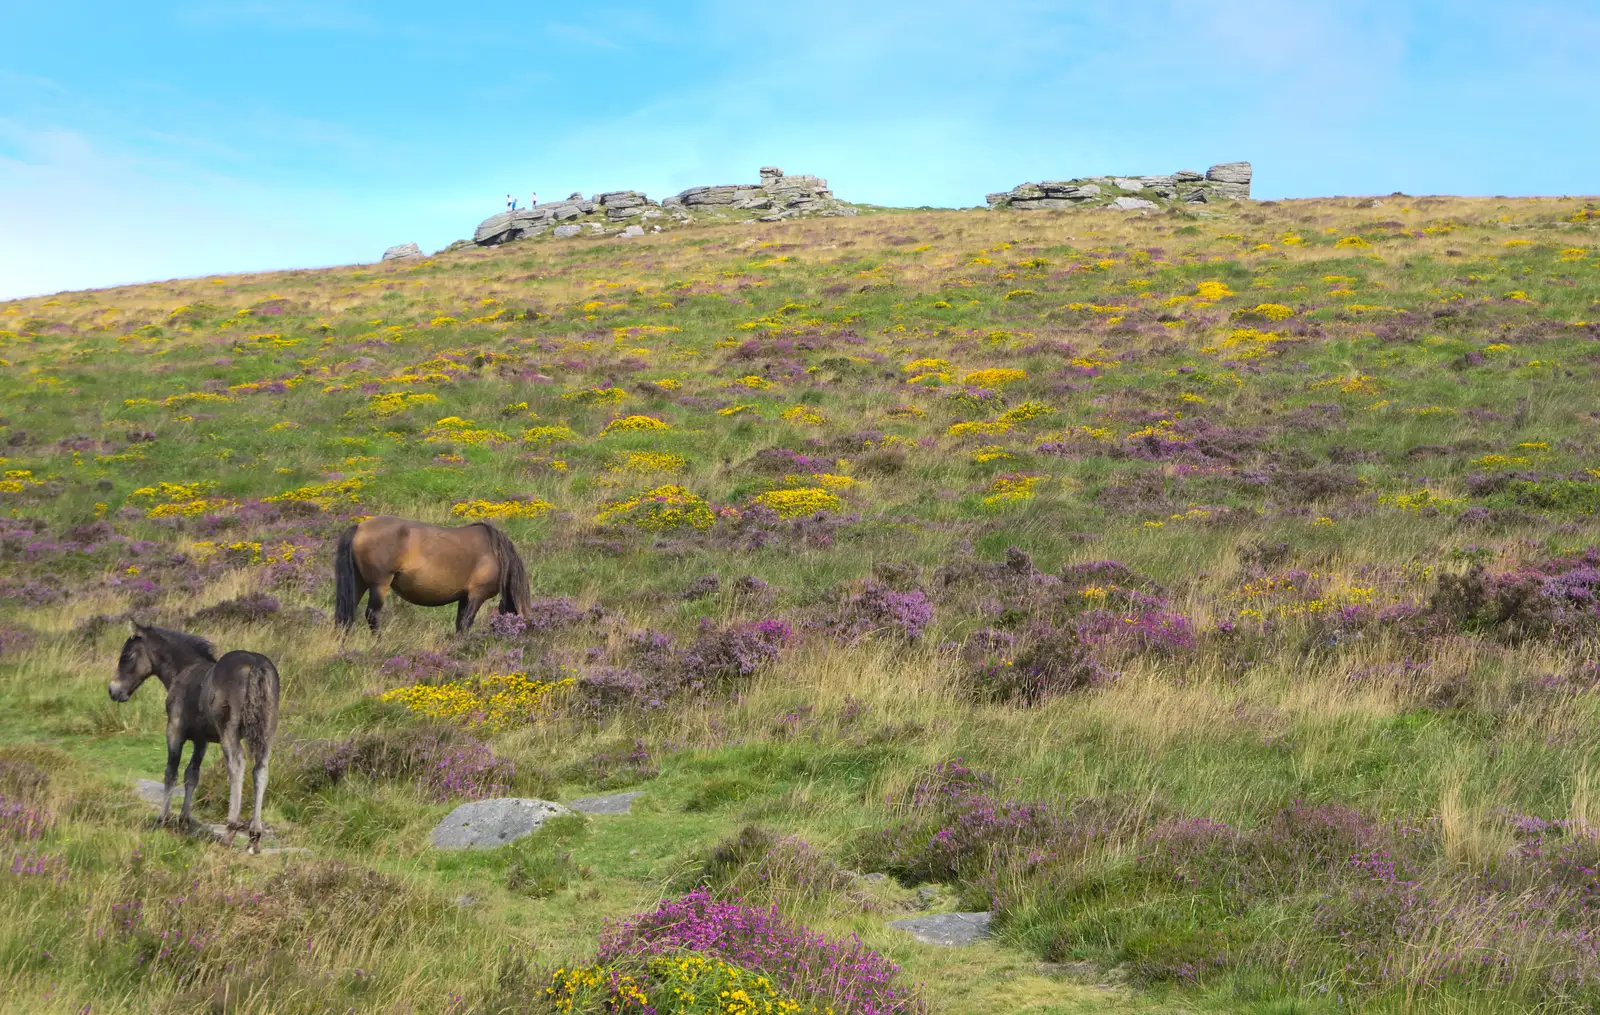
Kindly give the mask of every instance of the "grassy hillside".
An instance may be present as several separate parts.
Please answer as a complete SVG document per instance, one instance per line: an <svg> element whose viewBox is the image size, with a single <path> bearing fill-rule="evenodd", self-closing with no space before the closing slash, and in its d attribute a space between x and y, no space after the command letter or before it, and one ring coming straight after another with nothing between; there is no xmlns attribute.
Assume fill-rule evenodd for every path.
<svg viewBox="0 0 1600 1015"><path fill-rule="evenodd" d="M884 212L848 219L700 226L629 240L539 240L414 262L163 283L0 304L0 1010L8 1012L482 1012L600 1010L577 976L703 990L662 1011L743 1011L703 985L766 972L798 1010L981 1012L1589 1011L1600 1001L1600 645L1600 403L1600 210L1576 200L1406 198L1231 205L1197 214ZM274 845L309 850L252 858L157 828L132 787L164 764L160 686L118 707L105 694L130 615L271 655L283 675L285 717L267 800ZM392 604L380 635L332 628L332 541L354 519L384 512L446 524L492 518L523 549L538 602L526 619L483 614L467 638L452 635L453 611ZM721 951L672 953L673 971L595 951L606 926L696 889L780 912ZM564 800L622 788L643 791L629 815L566 819L515 846L467 855L430 850L427 831L465 798L513 794ZM804 946L835 959L860 943L900 967L897 1003L868 976L825 990L755 954L761 932L795 950L802 925L834 942ZM885 922L920 910L993 910L995 938L966 949L922 945ZM226 790L212 753L200 816L219 821Z"/></svg>

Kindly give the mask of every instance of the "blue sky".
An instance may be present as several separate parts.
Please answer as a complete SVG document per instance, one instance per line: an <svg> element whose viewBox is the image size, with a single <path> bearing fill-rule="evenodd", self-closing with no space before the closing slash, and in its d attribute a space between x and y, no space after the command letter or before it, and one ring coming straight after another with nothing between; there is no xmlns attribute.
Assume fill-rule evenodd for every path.
<svg viewBox="0 0 1600 1015"><path fill-rule="evenodd" d="M690 185L753 180L761 164L826 176L843 199L902 205L970 206L1021 181L1089 174L1164 172L1241 158L1255 162L1257 197L1390 193L1556 194L1600 192L1595 116L1600 107L1600 2L1261 0L1066 2L923 0L638 4L271 0L154 3L0 0L0 298L179 276L374 260L385 246L414 240L430 251L465 236L513 190L523 198L634 187L660 198Z"/></svg>

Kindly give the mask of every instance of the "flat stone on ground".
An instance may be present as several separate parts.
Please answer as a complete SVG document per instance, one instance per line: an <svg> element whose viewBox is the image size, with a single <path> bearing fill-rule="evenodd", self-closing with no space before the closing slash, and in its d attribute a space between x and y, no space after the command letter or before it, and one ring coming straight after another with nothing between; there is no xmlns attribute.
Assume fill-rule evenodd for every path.
<svg viewBox="0 0 1600 1015"><path fill-rule="evenodd" d="M965 946L987 938L992 915L987 912L966 912L923 915L892 921L887 925L907 932L922 943L949 946Z"/></svg>
<svg viewBox="0 0 1600 1015"><path fill-rule="evenodd" d="M573 811L590 814L623 814L630 813L632 800L645 795L641 792L636 791L582 798L568 802L567 806Z"/></svg>
<svg viewBox="0 0 1600 1015"><path fill-rule="evenodd" d="M431 844L438 849L495 848L537 831L549 818L572 813L567 807L548 801L529 798L498 798L471 802L460 805L442 820L431 833Z"/></svg>

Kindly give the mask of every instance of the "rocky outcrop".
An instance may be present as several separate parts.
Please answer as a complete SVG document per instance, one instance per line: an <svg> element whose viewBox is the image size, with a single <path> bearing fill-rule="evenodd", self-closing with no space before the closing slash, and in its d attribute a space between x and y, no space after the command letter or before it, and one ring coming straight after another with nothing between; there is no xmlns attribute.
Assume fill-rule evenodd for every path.
<svg viewBox="0 0 1600 1015"><path fill-rule="evenodd" d="M642 192L628 190L600 193L587 200L575 193L565 200L497 214L483 221L476 229L473 241L480 246L492 246L549 232L560 238L578 235L577 222L588 224L590 232L633 237L644 234L643 224L653 221L689 223L697 211L724 215L733 211L756 213L763 222L802 216L843 216L856 214L856 208L834 197L825 179L808 175L787 176L777 167L762 167L759 183L692 187L657 204Z"/></svg>
<svg viewBox="0 0 1600 1015"><path fill-rule="evenodd" d="M711 211L733 210L766 212L759 219L769 221L802 216L849 216L857 213L854 207L835 198L824 178L808 175L786 175L781 168L768 166L759 170L760 183L754 185L738 184L692 187L664 201L663 208L701 209Z"/></svg>
<svg viewBox="0 0 1600 1015"><path fill-rule="evenodd" d="M1164 176L1103 176L1023 184L1010 191L986 195L990 209L1028 210L1075 207L1108 207L1123 210L1152 209L1176 203L1196 204L1249 199L1252 168L1250 162L1234 162L1215 165L1203 174L1193 170L1181 170Z"/></svg>
<svg viewBox="0 0 1600 1015"><path fill-rule="evenodd" d="M592 215L599 209L598 199L586 201L579 198L570 198L564 201L554 202L497 214L481 222L474 234L474 242L481 246L490 246L518 239L539 235L559 223Z"/></svg>
<svg viewBox="0 0 1600 1015"><path fill-rule="evenodd" d="M412 243L392 246L384 251L381 260L386 261L425 256L417 243Z"/></svg>

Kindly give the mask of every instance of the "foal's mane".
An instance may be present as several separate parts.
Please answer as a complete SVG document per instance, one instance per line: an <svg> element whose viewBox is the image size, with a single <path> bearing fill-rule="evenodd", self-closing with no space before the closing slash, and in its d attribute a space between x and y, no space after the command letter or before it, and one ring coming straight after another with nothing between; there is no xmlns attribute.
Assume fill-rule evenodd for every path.
<svg viewBox="0 0 1600 1015"><path fill-rule="evenodd" d="M147 627L142 629L142 633L159 644L180 651L185 651L197 655L206 661L215 662L216 658L213 647L209 641L202 637L178 631L156 627Z"/></svg>

